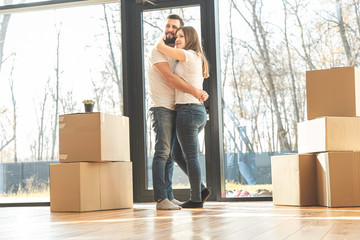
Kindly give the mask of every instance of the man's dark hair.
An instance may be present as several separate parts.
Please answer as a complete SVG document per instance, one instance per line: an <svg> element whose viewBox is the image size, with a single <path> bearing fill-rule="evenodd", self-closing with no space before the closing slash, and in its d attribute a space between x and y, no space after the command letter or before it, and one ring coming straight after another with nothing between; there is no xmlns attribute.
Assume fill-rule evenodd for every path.
<svg viewBox="0 0 360 240"><path fill-rule="evenodd" d="M175 14L171 14L167 16L167 19L172 19L181 21L180 22L180 26L183 27L184 25L184 21L183 20L179 15Z"/></svg>

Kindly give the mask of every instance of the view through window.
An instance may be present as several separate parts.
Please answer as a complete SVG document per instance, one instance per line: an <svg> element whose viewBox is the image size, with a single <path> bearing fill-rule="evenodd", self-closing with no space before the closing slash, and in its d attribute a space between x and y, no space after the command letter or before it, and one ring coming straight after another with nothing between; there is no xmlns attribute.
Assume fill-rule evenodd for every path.
<svg viewBox="0 0 360 240"><path fill-rule="evenodd" d="M360 40L359 9L359 2L350 0L340 1L320 0L322 1L292 0L258 1L229 0L220 2L220 22L221 78L223 106L223 118L226 188L226 197L260 197L272 195L271 177L271 156L286 153L297 153L297 123L306 120L306 103L305 74L307 70L323 69L348 66L358 66L360 61L358 51Z"/></svg>
<svg viewBox="0 0 360 240"><path fill-rule="evenodd" d="M5 15L0 15L0 39L0 54L1 60L0 71L0 202L29 202L49 201L49 164L58 162L58 116L64 114L84 112L83 100L92 99L96 101L94 110L112 114L123 114L123 91L121 59L120 3L113 3L87 6Z"/></svg>

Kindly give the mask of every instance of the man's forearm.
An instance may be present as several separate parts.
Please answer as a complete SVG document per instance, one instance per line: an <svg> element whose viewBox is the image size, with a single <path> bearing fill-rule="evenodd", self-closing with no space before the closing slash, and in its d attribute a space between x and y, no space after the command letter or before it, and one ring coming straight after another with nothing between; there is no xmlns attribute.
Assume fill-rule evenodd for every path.
<svg viewBox="0 0 360 240"><path fill-rule="evenodd" d="M196 88L190 84L185 81L177 75L175 74L167 74L169 75L165 76L165 79L169 85L183 92L188 93L194 95L196 95L196 93L199 89Z"/></svg>
<svg viewBox="0 0 360 240"><path fill-rule="evenodd" d="M207 100L207 96L205 99L203 96L205 92L200 89L198 89L193 86L185 81L177 75L172 72L170 68L168 63L163 62L159 62L159 63L154 64L154 67L159 74L164 78L169 85L183 92L188 93L192 95L201 101Z"/></svg>

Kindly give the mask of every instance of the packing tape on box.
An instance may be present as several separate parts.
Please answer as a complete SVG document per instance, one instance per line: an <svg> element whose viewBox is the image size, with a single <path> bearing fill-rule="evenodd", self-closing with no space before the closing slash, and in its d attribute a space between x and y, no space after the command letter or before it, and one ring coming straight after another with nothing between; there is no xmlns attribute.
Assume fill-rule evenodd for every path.
<svg viewBox="0 0 360 240"><path fill-rule="evenodd" d="M65 119L64 118L63 116L59 116L59 122L61 122Z"/></svg>
<svg viewBox="0 0 360 240"><path fill-rule="evenodd" d="M66 124L59 124L59 129L60 129L64 128Z"/></svg>
<svg viewBox="0 0 360 240"><path fill-rule="evenodd" d="M59 159L63 159L66 160L68 156L67 154L60 154L59 157Z"/></svg>

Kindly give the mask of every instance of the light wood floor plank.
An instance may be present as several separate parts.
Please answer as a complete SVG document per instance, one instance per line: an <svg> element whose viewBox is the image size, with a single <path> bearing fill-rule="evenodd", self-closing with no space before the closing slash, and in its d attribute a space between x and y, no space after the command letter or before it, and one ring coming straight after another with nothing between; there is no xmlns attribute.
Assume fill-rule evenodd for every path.
<svg viewBox="0 0 360 240"><path fill-rule="evenodd" d="M184 240L193 239L215 240L234 239L254 239L258 240L299 239L305 240L318 239L360 239L360 208L295 207L275 206L270 202L208 202L203 209L185 209L174 211L155 211L155 204L135 204L134 209L130 209L76 213L51 213L49 207L18 207L0 208L0 239L125 239L137 239L141 240L164 239Z"/></svg>
<svg viewBox="0 0 360 240"><path fill-rule="evenodd" d="M335 223L332 229L327 233L326 237L324 237L324 240L353 239L360 239L360 230L359 232L360 225L359 221L346 220L342 222Z"/></svg>

